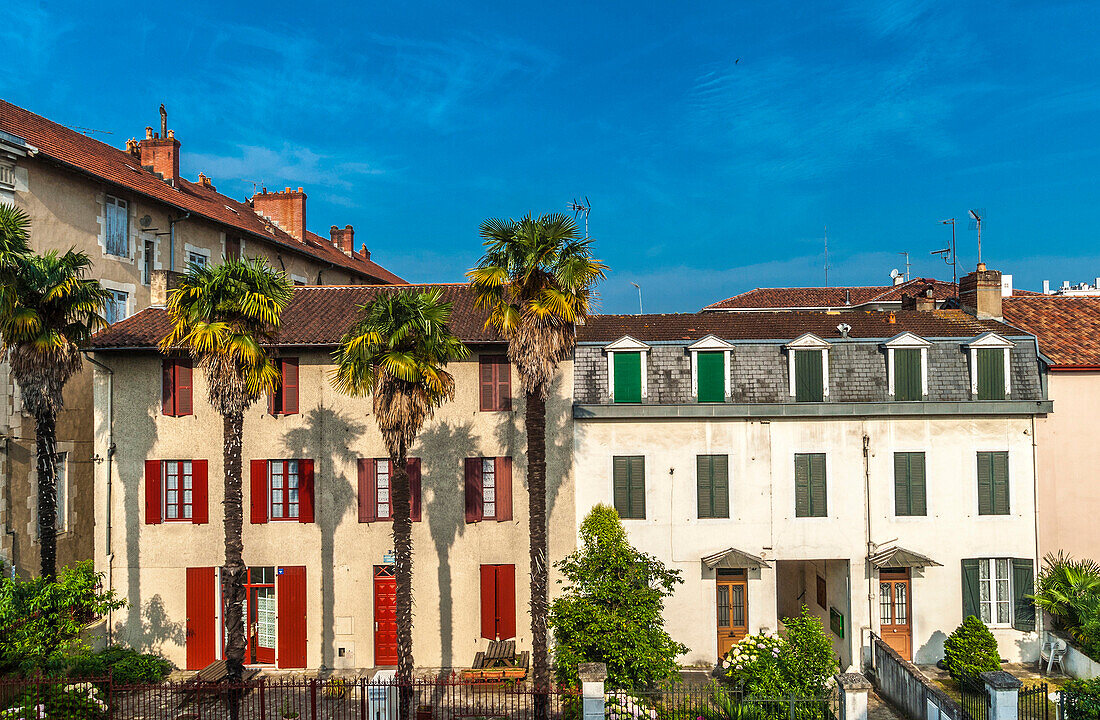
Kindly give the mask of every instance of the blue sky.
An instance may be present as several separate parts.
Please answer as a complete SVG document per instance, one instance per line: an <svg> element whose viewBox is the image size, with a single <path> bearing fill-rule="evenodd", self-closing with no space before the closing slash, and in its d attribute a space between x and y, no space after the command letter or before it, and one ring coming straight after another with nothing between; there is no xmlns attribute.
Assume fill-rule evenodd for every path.
<svg viewBox="0 0 1100 720"><path fill-rule="evenodd" d="M838 2L671 2L327 3L99 3L9 0L0 32L9 71L0 74L0 96L59 122L112 131L97 137L118 146L158 122L157 107L163 101L182 147L181 169L188 178L205 171L226 194L247 198L255 185L306 187L309 228L326 235L329 225L352 223L377 260L412 281L458 281L481 253L476 229L483 218L564 210L571 199L588 195L597 253L612 269L601 290L603 311L637 311L636 281L643 286L645 311L688 311L754 286L823 284L822 228L828 227L831 284L881 283L909 251L915 275L950 276L950 269L928 254L951 239L942 218L959 216L960 262L970 270L976 259L974 234L963 220L969 207L984 207L983 258L1027 287L1100 276L1099 233L1100 11L1093 2L952 2L893 0Z"/></svg>

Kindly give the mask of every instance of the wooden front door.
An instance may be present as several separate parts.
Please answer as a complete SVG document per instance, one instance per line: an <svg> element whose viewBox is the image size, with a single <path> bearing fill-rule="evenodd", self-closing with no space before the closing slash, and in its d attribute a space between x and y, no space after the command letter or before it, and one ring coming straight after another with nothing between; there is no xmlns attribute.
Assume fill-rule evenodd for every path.
<svg viewBox="0 0 1100 720"><path fill-rule="evenodd" d="M719 570L716 581L717 639L718 656L722 657L736 643L748 634L748 604L746 571L742 570Z"/></svg>
<svg viewBox="0 0 1100 720"><path fill-rule="evenodd" d="M908 569L891 569L885 568L879 570L880 580L880 629L883 640L903 658L912 661L912 639L911 628L912 604L910 588L910 575Z"/></svg>
<svg viewBox="0 0 1100 720"><path fill-rule="evenodd" d="M396 587L395 568L391 565L374 566L374 665L396 665L398 661L396 614Z"/></svg>
<svg viewBox="0 0 1100 720"><path fill-rule="evenodd" d="M216 646L216 637L215 622L217 595L216 586L217 582L216 567L196 567L186 569L185 583L186 603L186 669L199 670L215 660Z"/></svg>

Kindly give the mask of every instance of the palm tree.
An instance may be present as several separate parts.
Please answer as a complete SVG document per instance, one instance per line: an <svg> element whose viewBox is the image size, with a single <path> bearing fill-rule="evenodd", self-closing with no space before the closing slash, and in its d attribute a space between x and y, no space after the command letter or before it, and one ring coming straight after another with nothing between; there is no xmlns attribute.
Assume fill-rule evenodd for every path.
<svg viewBox="0 0 1100 720"><path fill-rule="evenodd" d="M82 367L80 348L95 330L107 325L101 314L107 294L97 281L86 277L93 264L86 254L70 250L63 254L51 251L41 255L30 253L27 247L29 217L21 211L0 203L0 338L13 375L22 390L23 408L35 418L41 575L52 580L56 577L56 481L57 477L56 418L63 405L63 391L66 384Z"/></svg>
<svg viewBox="0 0 1100 720"><path fill-rule="evenodd" d="M442 301L442 291L437 288L426 290L409 289L383 293L361 307L359 316L341 339L339 347L334 353L335 369L332 382L339 391L352 396L372 395L374 414L386 447L390 463L394 546L396 566L396 610L398 653L397 679L403 689L399 716L406 719L409 709L407 692L414 666L412 640L412 552L409 479L406 468L408 450L426 421L433 416L435 408L454 398L454 379L445 369L449 362L469 357L469 350L447 327L453 304Z"/></svg>
<svg viewBox="0 0 1100 720"><path fill-rule="evenodd" d="M580 236L572 218L555 212L535 219L528 215L519 220L488 219L479 227L486 251L476 267L468 272L477 307L489 310L487 325L495 327L508 340L508 357L515 367L525 393L525 423L527 435L527 475L529 492L532 637L535 687L537 692L536 719L544 720L549 712L545 694L549 690L550 674L547 641L548 595L548 552L547 548L545 400L558 363L570 356L575 344L575 325L588 315L595 284L604 277L605 266L591 256L590 238Z"/></svg>
<svg viewBox="0 0 1100 720"><path fill-rule="evenodd" d="M245 599L243 583L246 567L243 562L242 443L244 412L262 395L276 390L281 378L271 358L270 345L279 326L281 314L291 300L294 289L283 273L271 268L262 259L246 260L230 259L219 265L191 266L168 299L167 306L173 325L160 344L161 352L186 351L206 376L209 403L223 417L224 521L225 565L222 576L226 587L226 653L228 681L239 682L242 676L246 644L242 607ZM234 701L230 711L239 709Z"/></svg>

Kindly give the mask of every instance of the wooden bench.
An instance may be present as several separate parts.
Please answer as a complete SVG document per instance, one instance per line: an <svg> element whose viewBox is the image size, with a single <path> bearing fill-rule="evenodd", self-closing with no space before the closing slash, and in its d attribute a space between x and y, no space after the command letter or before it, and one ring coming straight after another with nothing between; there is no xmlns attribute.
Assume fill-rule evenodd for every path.
<svg viewBox="0 0 1100 720"><path fill-rule="evenodd" d="M526 678L529 666L529 652L523 651L517 658L514 640L505 641L490 641L486 651L476 653L472 666L469 670L462 671L461 679L473 682L492 682L519 681Z"/></svg>
<svg viewBox="0 0 1100 720"><path fill-rule="evenodd" d="M212 663L206 666L185 682L181 692L183 696L177 706L178 711L194 700L201 700L209 696L222 692L228 675L227 661L223 659ZM259 669L245 667L242 673L242 683L249 683L262 673ZM249 688L245 688L242 696L248 692Z"/></svg>

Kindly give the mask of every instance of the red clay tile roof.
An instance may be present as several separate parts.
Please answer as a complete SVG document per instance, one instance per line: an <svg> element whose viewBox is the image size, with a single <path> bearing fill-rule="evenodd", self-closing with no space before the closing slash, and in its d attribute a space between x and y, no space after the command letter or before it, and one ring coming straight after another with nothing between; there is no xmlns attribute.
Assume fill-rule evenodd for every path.
<svg viewBox="0 0 1100 720"><path fill-rule="evenodd" d="M140 165L139 160L128 153L94 139L0 99L0 129L22 138L39 150L39 157L45 156L66 166L162 202L260 238L276 246L301 253L346 269L374 282L404 283L399 277L357 254L349 257L326 240L314 235L305 241L298 240L258 216L247 203L238 201L198 184L180 178L174 187Z"/></svg>
<svg viewBox="0 0 1100 720"><path fill-rule="evenodd" d="M1091 367L1100 368L1100 297L1076 297L1036 295L1017 296L1002 300L1002 311L1006 320L1019 327L1024 328L1038 337L1040 351L1050 359L1056 368Z"/></svg>
<svg viewBox="0 0 1100 720"><path fill-rule="evenodd" d="M947 337L972 338L988 330L1010 336L1027 335L1015 327L994 321L979 320L960 310L936 310L927 312L911 311L854 311L842 313L830 313L818 311L712 313L637 315L598 315L590 317L586 324L578 329L578 342L609 342L628 335L640 341L657 341L698 340L712 333L723 340L789 340L811 331L826 341L839 338L838 324L845 323L851 326L850 338L887 338L908 331L923 337ZM890 323L890 315L895 316L895 323Z"/></svg>
<svg viewBox="0 0 1100 720"><path fill-rule="evenodd" d="M296 288L291 303L283 314L277 344L284 346L330 346L336 344L355 317L359 307L380 293L397 291L408 288L442 288L444 300L454 303L450 329L466 343L494 343L503 341L496 331L485 327L487 313L474 307L474 299L466 284L438 284L397 287L388 285L334 286L301 286ZM148 308L97 333L90 342L90 348L104 350L116 349L153 348L171 327L168 312L162 307Z"/></svg>
<svg viewBox="0 0 1100 720"><path fill-rule="evenodd" d="M757 288L706 306L703 310L742 309L809 309L855 307L874 302L900 302L903 294L913 295L923 290L926 285L931 285L935 299L944 300L955 296L953 283L924 278L914 278L900 285L784 288Z"/></svg>

